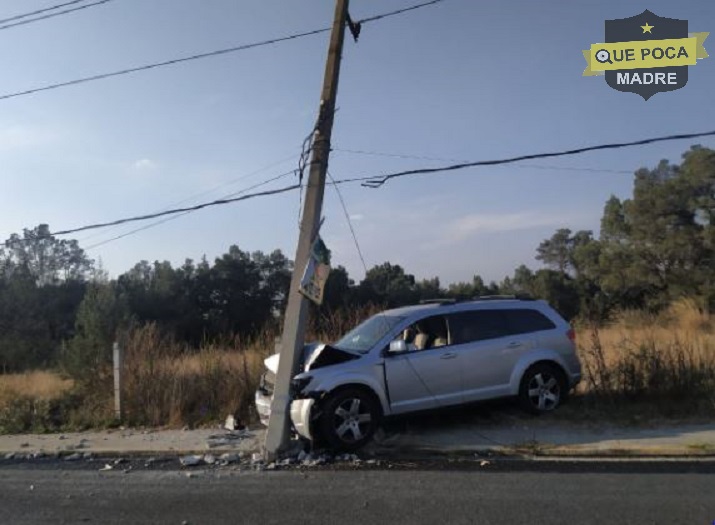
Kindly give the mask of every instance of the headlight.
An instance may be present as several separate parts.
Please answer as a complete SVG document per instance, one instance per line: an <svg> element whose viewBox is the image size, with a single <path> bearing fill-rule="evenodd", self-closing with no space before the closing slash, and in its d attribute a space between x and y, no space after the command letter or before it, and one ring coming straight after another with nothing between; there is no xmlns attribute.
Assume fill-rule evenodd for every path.
<svg viewBox="0 0 715 525"><path fill-rule="evenodd" d="M306 377L294 378L291 382L291 387L290 389L291 397L300 397L303 391L308 385L312 380L311 375Z"/></svg>

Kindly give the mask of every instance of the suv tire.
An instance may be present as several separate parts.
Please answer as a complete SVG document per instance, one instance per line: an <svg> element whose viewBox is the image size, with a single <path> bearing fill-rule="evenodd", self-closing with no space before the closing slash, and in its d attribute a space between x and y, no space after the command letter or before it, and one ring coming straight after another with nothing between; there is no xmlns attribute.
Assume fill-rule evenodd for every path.
<svg viewBox="0 0 715 525"><path fill-rule="evenodd" d="M381 408L374 395L361 388L349 387L333 392L322 404L322 412L318 424L321 436L333 450L354 451L366 444L372 437L379 425L381 414Z"/></svg>
<svg viewBox="0 0 715 525"><path fill-rule="evenodd" d="M564 373L558 366L546 363L539 363L532 366L525 372L520 384L519 400L523 409L533 414L540 414L555 410L565 399L568 393L568 387Z"/></svg>

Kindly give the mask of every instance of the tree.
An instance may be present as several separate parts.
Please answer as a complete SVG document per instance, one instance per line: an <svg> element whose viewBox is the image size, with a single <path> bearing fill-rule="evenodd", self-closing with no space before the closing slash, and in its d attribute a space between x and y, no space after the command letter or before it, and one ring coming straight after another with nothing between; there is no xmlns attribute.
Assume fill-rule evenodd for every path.
<svg viewBox="0 0 715 525"><path fill-rule="evenodd" d="M41 224L33 229L24 229L22 237L17 234L12 234L5 243L7 247L6 253L0 254L2 259L1 270L4 275L8 275L20 268L25 268L40 286L55 284L64 281L86 281L91 274L93 267L93 262L79 246L76 240L60 240L51 235L48 224Z"/></svg>
<svg viewBox="0 0 715 525"><path fill-rule="evenodd" d="M126 304L117 297L116 288L114 284L106 282L95 282L90 284L77 312L74 337L65 346L62 353L62 369L77 381L83 383L89 383L97 379L100 371L107 368L111 362L112 343L118 339L119 328L129 323L129 314Z"/></svg>
<svg viewBox="0 0 715 525"><path fill-rule="evenodd" d="M409 304L416 301L418 294L414 276L406 273L401 266L386 262L368 270L364 279L359 286L359 296L362 303L385 304L391 307Z"/></svg>

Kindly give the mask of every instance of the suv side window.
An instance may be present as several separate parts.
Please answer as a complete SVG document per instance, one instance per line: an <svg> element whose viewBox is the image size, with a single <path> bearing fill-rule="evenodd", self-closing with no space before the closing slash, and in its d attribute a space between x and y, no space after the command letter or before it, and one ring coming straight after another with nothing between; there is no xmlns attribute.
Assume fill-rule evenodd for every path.
<svg viewBox="0 0 715 525"><path fill-rule="evenodd" d="M414 323L403 330L395 339L401 339L405 341L409 350L413 351L417 351L444 346L448 344L449 335L445 318L441 314L423 319Z"/></svg>
<svg viewBox="0 0 715 525"><path fill-rule="evenodd" d="M451 339L451 344L463 344L471 342L498 338L508 336L510 333L508 321L504 314L505 310L477 310L454 313L448 316Z"/></svg>
<svg viewBox="0 0 715 525"><path fill-rule="evenodd" d="M504 310L509 325L510 333L515 335L553 329L557 326L539 311L530 309L514 309L512 310Z"/></svg>

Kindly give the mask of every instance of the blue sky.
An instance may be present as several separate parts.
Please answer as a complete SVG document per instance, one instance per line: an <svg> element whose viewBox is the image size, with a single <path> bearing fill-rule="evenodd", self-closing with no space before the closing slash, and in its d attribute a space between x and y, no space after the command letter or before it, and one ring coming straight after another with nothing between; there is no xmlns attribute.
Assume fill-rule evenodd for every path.
<svg viewBox="0 0 715 525"><path fill-rule="evenodd" d="M689 84L679 91L658 94L646 102L640 96L612 91L601 77L581 77L585 64L580 51L603 39L604 20L632 16L648 9L663 17L689 19L691 31L715 31L715 3L701 0L665 1L450 1L364 26L359 44L346 40L333 138L333 147L451 159L479 160L715 128L715 57L703 60L689 70ZM204 192L186 204L217 198L295 168L302 140L314 123L324 68L328 33L280 44L166 68L0 101L0 238L44 222L55 230L156 211ZM561 227L597 230L604 202L612 194L627 198L633 185L630 174L588 172L578 168L629 170L655 165L662 157L676 162L691 143L677 142L623 150L396 180L377 190L347 184L342 190L369 267L388 260L421 277L439 276L443 283L469 279L476 273L498 281L523 262L535 268L534 251L539 242ZM1 94L98 73L279 36L331 25L333 0L114 0L106 5L0 32ZM292 259L297 238L298 193L289 194L200 211L88 251L115 277L142 259L181 263L186 258L217 257L233 243L248 251L282 248ZM356 280L364 274L335 192L326 189L323 236L333 253L333 264L344 264ZM336 179L446 163L333 152L329 169ZM352 0L350 13L357 19L415 3L410 0ZM0 6L0 19L56 3L47 0L4 0ZM76 235L87 247L142 225ZM712 138L697 142L715 148ZM713 54L715 37L705 44ZM291 183L290 176L273 186Z"/></svg>

